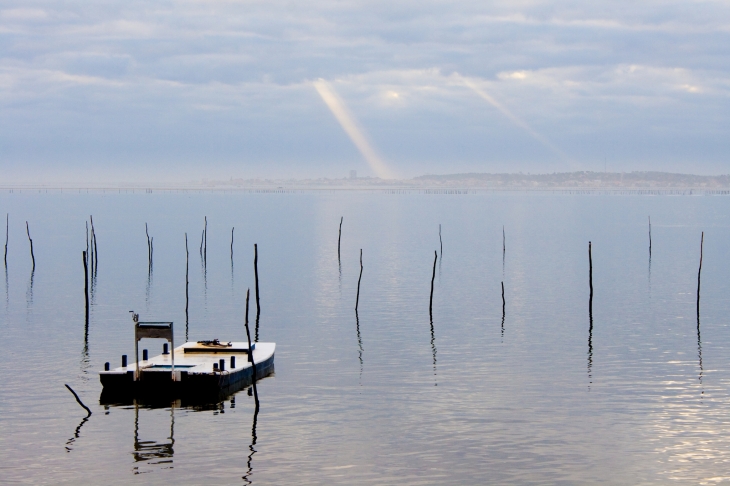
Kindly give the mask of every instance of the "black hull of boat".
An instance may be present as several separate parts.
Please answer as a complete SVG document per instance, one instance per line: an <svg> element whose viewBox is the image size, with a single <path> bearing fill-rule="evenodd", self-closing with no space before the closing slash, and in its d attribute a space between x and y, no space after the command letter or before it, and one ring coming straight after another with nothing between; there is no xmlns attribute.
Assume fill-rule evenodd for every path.
<svg viewBox="0 0 730 486"><path fill-rule="evenodd" d="M143 371L139 380L134 382L134 373L131 369L124 373L108 373L100 374L100 380L103 386L100 403L104 405L129 403L133 399L140 399L151 403L173 399L181 399L192 404L197 403L207 403L217 401L252 384L253 380L253 368L249 367L232 372L190 373L186 371L180 371L180 381L172 381L170 371ZM260 380L274 373L274 355L268 359L256 364L256 381Z"/></svg>

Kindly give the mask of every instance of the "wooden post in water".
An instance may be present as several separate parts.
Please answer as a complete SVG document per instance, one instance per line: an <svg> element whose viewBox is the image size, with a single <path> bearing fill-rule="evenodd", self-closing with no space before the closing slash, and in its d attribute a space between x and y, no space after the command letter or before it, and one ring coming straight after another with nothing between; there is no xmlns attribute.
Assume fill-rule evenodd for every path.
<svg viewBox="0 0 730 486"><path fill-rule="evenodd" d="M29 238L30 247L30 251L32 259L33 267L33 271L35 268L35 262L33 248L33 243L31 238L29 234L29 226L27 221L26 220L26 225L28 240Z"/></svg>
<svg viewBox="0 0 730 486"><path fill-rule="evenodd" d="M359 293L362 274L363 270L362 255L362 249L360 249L360 273L358 281L357 293L356 300L356 304L355 309L357 314L359 302Z"/></svg>
<svg viewBox="0 0 730 486"><path fill-rule="evenodd" d="M442 239L441 228L441 224L439 224L439 232L440 248L440 252L442 256L443 254L443 248Z"/></svg>
<svg viewBox="0 0 730 486"><path fill-rule="evenodd" d="M89 225L88 221L85 222L86 230L86 253L88 259L88 257L90 248L89 245Z"/></svg>
<svg viewBox="0 0 730 486"><path fill-rule="evenodd" d="M91 228L91 232L89 242L89 247L87 250L87 258L89 259L89 263L91 272L90 271L93 281L94 269L93 246L93 225Z"/></svg>
<svg viewBox="0 0 730 486"><path fill-rule="evenodd" d="M234 231L235 227L232 227L231 236L230 253L231 257L231 261L233 261L233 247L234 235Z"/></svg>
<svg viewBox="0 0 730 486"><path fill-rule="evenodd" d="M503 226L503 257L506 252L506 237L505 233L504 224Z"/></svg>
<svg viewBox="0 0 730 486"><path fill-rule="evenodd" d="M7 250L8 246L9 226L9 213L6 213L6 238L5 247L4 258L5 266L7 269Z"/></svg>
<svg viewBox="0 0 730 486"><path fill-rule="evenodd" d="M186 304L185 308L186 314L186 322L187 320L188 311L189 297L189 255L188 244L187 233L185 233L185 238L186 260Z"/></svg>
<svg viewBox="0 0 730 486"><path fill-rule="evenodd" d="M649 231L649 255L651 259L652 251L652 247L651 228L651 223L650 216L648 217Z"/></svg>
<svg viewBox="0 0 730 486"><path fill-rule="evenodd" d="M93 216L90 215L91 231L92 258L93 262L93 274L98 268L98 260L96 239L95 234L95 230L93 222Z"/></svg>
<svg viewBox="0 0 730 486"><path fill-rule="evenodd" d="M84 288L85 296L85 314L88 322L89 310L89 277L87 259L87 251L82 251L85 280L85 284Z"/></svg>
<svg viewBox="0 0 730 486"><path fill-rule="evenodd" d="M429 309L429 313L432 317L432 305L433 299L434 283L435 279L436 265L438 257L438 254L435 250L434 254L435 254L433 266L433 271L431 285L430 300Z"/></svg>
<svg viewBox="0 0 730 486"><path fill-rule="evenodd" d="M257 252L257 244L254 244L255 255L254 260L255 283L256 298L257 312L257 317L260 313L259 289L258 277L257 264L258 257Z"/></svg>
<svg viewBox="0 0 730 486"><path fill-rule="evenodd" d="M592 302L593 296L592 273L592 245L589 240L588 252L589 256L589 286L590 290L589 305L589 311L592 316Z"/></svg>
<svg viewBox="0 0 730 486"><path fill-rule="evenodd" d="M248 359L252 366L252 384L254 395L255 403L258 410L259 402L257 393L256 382L256 367L251 348L251 339L248 322L249 308L249 301L250 289L247 289L246 300L245 326L247 335L248 343Z"/></svg>
<svg viewBox="0 0 730 486"><path fill-rule="evenodd" d="M341 247L341 234L343 219L343 217L341 217L340 226L339 224L338 243L338 260L340 260L340 255L341 255L340 251Z"/></svg>
<svg viewBox="0 0 730 486"><path fill-rule="evenodd" d="M701 241L701 246L699 266L698 275L697 301L697 306L698 326L699 324L700 301L700 292L701 274L703 255L704 232L702 232Z"/></svg>
<svg viewBox="0 0 730 486"><path fill-rule="evenodd" d="M204 219L204 237L203 254L204 262L207 267L207 216L205 216Z"/></svg>
<svg viewBox="0 0 730 486"><path fill-rule="evenodd" d="M592 274L592 245L590 241L589 242L588 250L589 258L589 283L590 291L591 299L593 295Z"/></svg>
<svg viewBox="0 0 730 486"><path fill-rule="evenodd" d="M145 230L147 239L148 247L148 271L151 271L152 263L152 250L150 237L148 231L148 225L149 224L145 223Z"/></svg>

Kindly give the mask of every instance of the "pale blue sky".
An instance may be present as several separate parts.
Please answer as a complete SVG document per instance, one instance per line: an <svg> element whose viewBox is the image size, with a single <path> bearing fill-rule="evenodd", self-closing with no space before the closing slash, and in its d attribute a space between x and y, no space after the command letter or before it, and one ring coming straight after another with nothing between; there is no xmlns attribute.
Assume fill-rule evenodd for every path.
<svg viewBox="0 0 730 486"><path fill-rule="evenodd" d="M351 168L366 176L375 173L315 87L321 79L341 102L360 134L390 173L404 178L427 173L590 170L621 170L661 170L712 174L730 172L730 3L723 1L642 2L442 1L110 1L65 1L3 0L0 11L0 182L170 180L240 177L345 177Z"/></svg>

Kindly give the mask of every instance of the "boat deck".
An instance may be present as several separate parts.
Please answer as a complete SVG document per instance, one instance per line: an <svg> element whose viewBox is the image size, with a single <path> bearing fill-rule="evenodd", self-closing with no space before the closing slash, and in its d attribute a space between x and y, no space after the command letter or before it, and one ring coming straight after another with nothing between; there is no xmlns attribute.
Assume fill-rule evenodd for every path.
<svg viewBox="0 0 730 486"><path fill-rule="evenodd" d="M171 354L162 354L137 363L131 362L126 366L100 372L100 380L106 393L114 393L127 394L172 392L182 394L197 394L209 392L218 392L228 389L239 389L253 383L253 367L249 359L249 348L247 342L235 342L216 344L204 344L200 342L189 342L173 349ZM261 343L253 343L252 357L256 366L256 381L274 372L274 361L275 343ZM173 363L174 355L174 378L172 373ZM223 368L219 367L223 359Z"/></svg>

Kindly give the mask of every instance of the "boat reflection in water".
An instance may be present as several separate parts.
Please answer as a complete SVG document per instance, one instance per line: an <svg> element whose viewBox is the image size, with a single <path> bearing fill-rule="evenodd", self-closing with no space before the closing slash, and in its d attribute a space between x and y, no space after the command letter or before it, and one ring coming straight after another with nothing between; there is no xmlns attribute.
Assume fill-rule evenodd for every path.
<svg viewBox="0 0 730 486"><path fill-rule="evenodd" d="M217 396L206 395L198 399L189 397L177 399L173 401L151 397L131 397L127 395L114 395L104 391L101 395L100 402L107 410L111 407L118 407L126 409L134 408L134 438L132 455L134 459L134 465L133 470L135 474L146 473L145 466L150 466L155 469L168 469L173 468L173 458L175 451L175 410L210 411L217 413L225 413L225 402L229 400L229 409L236 409L236 393L242 389L247 388L248 396L252 395L252 385L234 390L230 390ZM169 411L169 436L154 440L150 438L151 431L140 425L140 415L145 422L145 415L159 412L161 410ZM256 425L261 403L256 403L252 419L252 434L246 466L243 476L244 481L249 482L253 472L252 463L257 438L256 431ZM148 417L146 421L154 420L154 423L160 424L159 415L152 419Z"/></svg>
<svg viewBox="0 0 730 486"><path fill-rule="evenodd" d="M134 450L133 455L135 463L142 462L164 468L171 468L173 461L175 439L174 438L174 412L176 407L174 403L170 406L170 434L166 441L162 442L157 442L149 440L140 440L139 435L139 404L135 403L134 440ZM139 466L135 465L134 469L135 475L140 473Z"/></svg>

